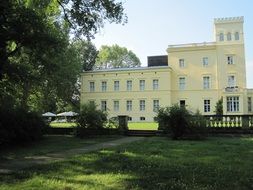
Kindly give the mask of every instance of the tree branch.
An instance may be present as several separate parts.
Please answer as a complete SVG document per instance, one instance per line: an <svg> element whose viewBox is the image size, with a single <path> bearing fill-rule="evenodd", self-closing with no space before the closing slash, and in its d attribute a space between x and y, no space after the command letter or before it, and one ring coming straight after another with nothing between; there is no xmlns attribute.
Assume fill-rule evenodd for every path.
<svg viewBox="0 0 253 190"><path fill-rule="evenodd" d="M64 6L60 1L61 0L57 0L57 2L61 7L63 11L64 15L65 18L70 25L72 28L73 26L73 25L71 21L69 19L68 15Z"/></svg>

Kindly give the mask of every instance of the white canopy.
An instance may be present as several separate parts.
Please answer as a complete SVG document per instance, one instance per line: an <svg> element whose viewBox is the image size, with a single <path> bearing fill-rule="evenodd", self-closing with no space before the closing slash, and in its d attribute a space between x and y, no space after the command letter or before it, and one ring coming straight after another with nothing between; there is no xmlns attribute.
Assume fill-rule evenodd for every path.
<svg viewBox="0 0 253 190"><path fill-rule="evenodd" d="M63 112L56 115L58 116L75 116L79 114L71 111L69 112Z"/></svg>
<svg viewBox="0 0 253 190"><path fill-rule="evenodd" d="M49 112L47 112L41 115L44 117L52 117L56 116L56 114Z"/></svg>

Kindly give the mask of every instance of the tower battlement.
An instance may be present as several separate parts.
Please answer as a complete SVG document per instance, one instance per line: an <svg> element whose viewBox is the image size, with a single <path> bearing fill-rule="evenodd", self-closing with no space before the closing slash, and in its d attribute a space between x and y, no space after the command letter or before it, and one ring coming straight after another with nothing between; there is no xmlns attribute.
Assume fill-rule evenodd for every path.
<svg viewBox="0 0 253 190"><path fill-rule="evenodd" d="M215 24L224 23L229 23L240 22L244 22L244 17L242 16L238 17L229 17L219 18L215 18L214 21Z"/></svg>

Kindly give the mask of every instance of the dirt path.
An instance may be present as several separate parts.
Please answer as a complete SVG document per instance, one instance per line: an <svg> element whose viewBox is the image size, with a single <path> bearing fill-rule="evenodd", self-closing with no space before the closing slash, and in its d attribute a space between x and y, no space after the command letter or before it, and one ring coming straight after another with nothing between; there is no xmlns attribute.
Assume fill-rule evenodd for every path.
<svg viewBox="0 0 253 190"><path fill-rule="evenodd" d="M65 151L46 154L41 156L35 156L27 157L23 159L16 159L12 160L4 161L0 163L0 174L8 174L16 171L22 169L34 166L40 164L45 164L56 161L60 161L71 157L75 155L86 153L106 148L114 147L122 144L129 143L144 139L146 137L126 137L119 139L101 143L93 144L95 145L90 145L80 148L73 149Z"/></svg>

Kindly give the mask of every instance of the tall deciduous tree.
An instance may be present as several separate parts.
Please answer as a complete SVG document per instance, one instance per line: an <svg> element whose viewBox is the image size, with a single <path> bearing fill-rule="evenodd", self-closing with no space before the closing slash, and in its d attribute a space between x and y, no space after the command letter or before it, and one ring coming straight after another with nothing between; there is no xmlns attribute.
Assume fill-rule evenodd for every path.
<svg viewBox="0 0 253 190"><path fill-rule="evenodd" d="M124 47L121 47L117 45L107 46L105 45L100 48L97 60L96 61L96 66L100 68L116 68L133 67L137 67L141 65L139 58L130 50Z"/></svg>

